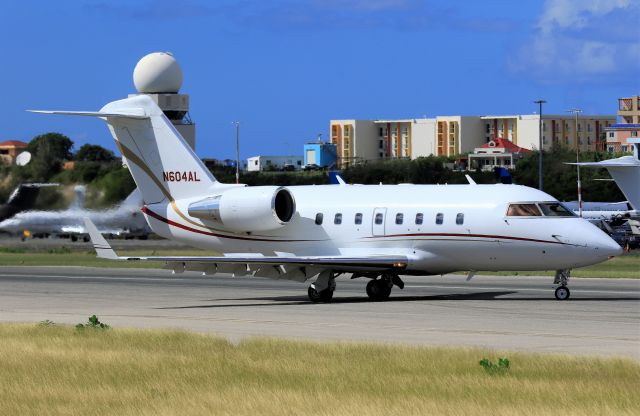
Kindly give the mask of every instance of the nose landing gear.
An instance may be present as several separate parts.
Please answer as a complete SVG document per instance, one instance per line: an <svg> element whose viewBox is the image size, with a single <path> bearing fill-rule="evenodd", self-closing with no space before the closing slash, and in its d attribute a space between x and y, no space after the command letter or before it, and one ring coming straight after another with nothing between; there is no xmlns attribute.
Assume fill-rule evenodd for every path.
<svg viewBox="0 0 640 416"><path fill-rule="evenodd" d="M559 285L555 290L555 298L558 300L565 300L569 299L570 295L570 291L568 287L567 287L570 276L570 270L557 270L555 275L554 284Z"/></svg>

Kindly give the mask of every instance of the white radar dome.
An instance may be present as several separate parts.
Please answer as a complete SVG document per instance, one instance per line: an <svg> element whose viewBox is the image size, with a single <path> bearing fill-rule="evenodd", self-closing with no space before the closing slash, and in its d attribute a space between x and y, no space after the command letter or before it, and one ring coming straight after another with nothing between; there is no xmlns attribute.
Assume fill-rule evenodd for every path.
<svg viewBox="0 0 640 416"><path fill-rule="evenodd" d="M181 87L183 78L182 71L178 63L170 52L154 52L143 57L136 65L133 74L134 85L139 93L177 93Z"/></svg>

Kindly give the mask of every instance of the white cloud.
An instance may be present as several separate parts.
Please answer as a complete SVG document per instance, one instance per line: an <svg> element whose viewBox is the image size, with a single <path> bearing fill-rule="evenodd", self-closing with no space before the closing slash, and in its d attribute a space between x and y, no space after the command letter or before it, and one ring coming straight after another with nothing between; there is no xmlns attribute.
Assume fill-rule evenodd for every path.
<svg viewBox="0 0 640 416"><path fill-rule="evenodd" d="M603 16L617 9L626 8L631 5L631 0L546 0L543 12L538 23L538 28L544 33L549 33L556 28L578 29L583 28L588 25L589 19L594 16Z"/></svg>
<svg viewBox="0 0 640 416"><path fill-rule="evenodd" d="M629 0L546 0L533 34L509 60L508 65L512 71L522 74L526 73L546 82L563 82L569 79L577 81L585 81L596 77L619 76L636 72L640 69L640 39L637 35L625 36L619 29L624 28L635 33L637 29L637 20L640 16L640 3Z"/></svg>

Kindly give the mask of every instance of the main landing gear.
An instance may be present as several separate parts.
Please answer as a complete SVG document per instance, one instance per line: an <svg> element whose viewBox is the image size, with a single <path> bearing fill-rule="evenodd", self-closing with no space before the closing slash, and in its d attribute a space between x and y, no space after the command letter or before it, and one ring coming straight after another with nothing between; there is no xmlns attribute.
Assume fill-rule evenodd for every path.
<svg viewBox="0 0 640 416"><path fill-rule="evenodd" d="M400 278L400 277L394 274L382 274L379 278L375 278L368 282L366 289L367 294L372 301L383 301L388 299L394 284L402 289L404 286L404 282Z"/></svg>
<svg viewBox="0 0 640 416"><path fill-rule="evenodd" d="M390 273L386 273L379 276L375 275L362 275L354 274L351 278L364 277L368 277L371 279L366 286L366 292L371 301L383 301L388 299L394 285L402 289L404 288L404 283L398 275ZM308 291L308 296L311 301L315 303L326 303L331 301L336 287L335 280L335 274L329 271L324 271L318 277L314 283L309 286Z"/></svg>
<svg viewBox="0 0 640 416"><path fill-rule="evenodd" d="M327 303L331 301L336 287L335 280L335 275L330 271L323 271L318 277L315 282L310 285L308 289L308 296L311 301L315 303Z"/></svg>
<svg viewBox="0 0 640 416"><path fill-rule="evenodd" d="M570 270L557 270L555 276L554 285L559 285L555 290L555 298L558 300L565 300L569 299L570 295L570 291L568 287L567 287L570 276Z"/></svg>

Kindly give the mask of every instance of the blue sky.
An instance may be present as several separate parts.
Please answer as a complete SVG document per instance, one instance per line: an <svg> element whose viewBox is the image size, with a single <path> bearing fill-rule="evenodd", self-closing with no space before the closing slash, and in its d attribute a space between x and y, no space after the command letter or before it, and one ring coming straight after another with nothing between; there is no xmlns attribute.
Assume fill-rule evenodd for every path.
<svg viewBox="0 0 640 416"><path fill-rule="evenodd" d="M243 158L259 154L302 154L302 144L322 133L326 140L330 118L403 118L455 114L469 115L530 113L536 110L531 101L541 96L548 101L544 112L561 113L572 107L582 108L586 114L615 114L618 97L640 94L640 2L629 0L535 0L457 1L379 0L167 1L23 1L3 1L0 17L0 35L3 40L0 76L6 83L0 95L0 139L28 140L43 132L58 131L70 136L78 146L87 142L115 148L105 125L96 120L35 115L24 112L27 108L94 110L133 91L132 70L143 55L156 51L171 51L183 67L184 81L181 92L191 95L191 117L197 124L197 153L203 157L235 157L233 120L241 120L241 154Z"/></svg>

